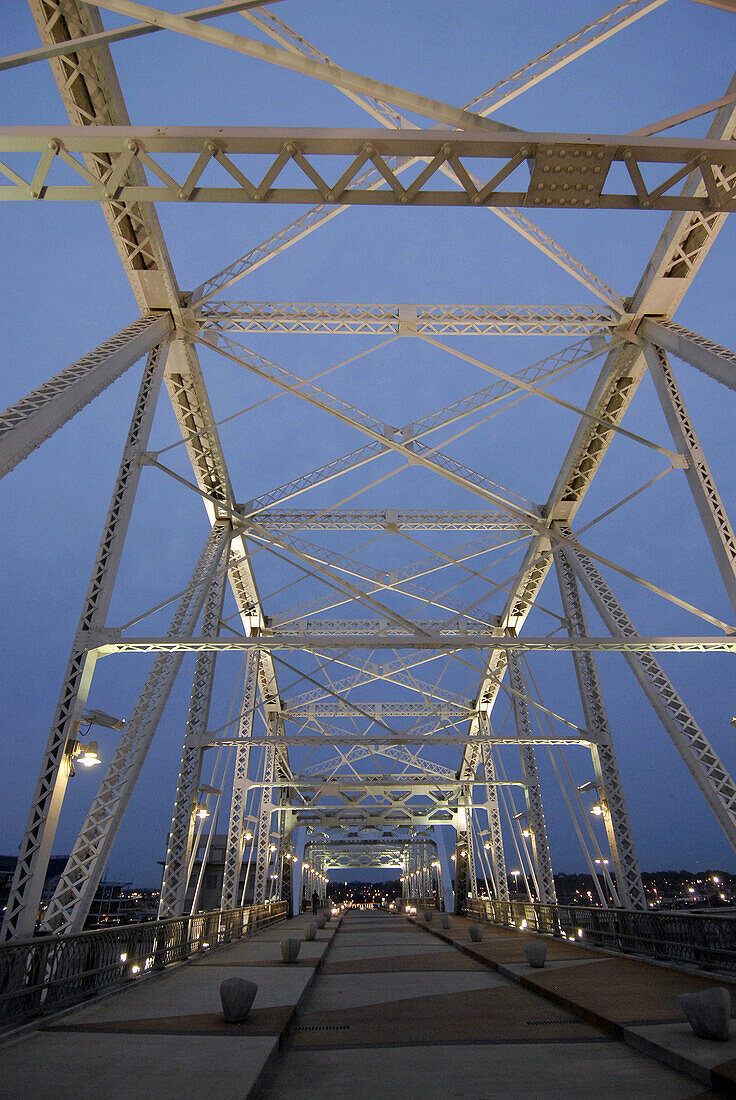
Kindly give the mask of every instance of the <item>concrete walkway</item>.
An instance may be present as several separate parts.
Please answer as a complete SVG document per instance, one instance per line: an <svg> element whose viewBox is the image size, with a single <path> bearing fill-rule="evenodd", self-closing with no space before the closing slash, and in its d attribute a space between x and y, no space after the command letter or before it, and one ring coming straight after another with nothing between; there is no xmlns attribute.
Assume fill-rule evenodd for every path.
<svg viewBox="0 0 736 1100"><path fill-rule="evenodd" d="M695 1038L677 1001L677 994L695 992L721 984L731 991L732 1005L736 1005L736 984L732 979L687 971L633 957L621 956L586 947L583 940L565 941L483 924L483 941L477 945L469 940L469 919L451 917L451 930L444 930L436 918L428 926L421 920L415 926L435 941L451 944L467 957L482 961L497 973L542 996L556 1006L668 1066L684 1072L723 1095L736 1097L736 1026L731 1024L732 1038L724 1043ZM530 968L523 951L526 942L542 938L548 947L545 969Z"/></svg>
<svg viewBox="0 0 736 1100"><path fill-rule="evenodd" d="M379 912L349 912L339 924L333 920L314 942L303 942L297 964L283 965L278 942L290 935L302 939L309 916L272 926L256 936L48 1019L0 1045L0 1100L42 1096L47 1100L106 1100L131 1095L141 1100L291 1100L298 1097L343 1100L375 1098L488 1100L499 1097L675 1100L718 1095L736 1095L736 1042L711 1043L693 1038L676 1002L676 993L715 984L714 980L588 949L581 944L549 940L546 969L532 971L522 951L528 934L485 925L483 943L471 944L468 921L452 917L450 931L442 930L437 913L429 926ZM236 1026L224 1023L219 1000L219 982L235 974L258 982L259 992L247 1021Z"/></svg>
<svg viewBox="0 0 736 1100"><path fill-rule="evenodd" d="M294 1029L258 1100L290 1100L295 1097L371 1098L400 1096L404 1100L462 1097L466 1100L501 1097L548 1098L556 1097L599 1098L645 1097L660 1100L711 1095L698 1082L632 1050L599 1028L500 973L484 959L476 958L452 945L453 935L463 947L470 944L466 922L454 919L448 943L403 918L368 912L347 914L333 940L327 958L300 1009Z"/></svg>
<svg viewBox="0 0 736 1100"><path fill-rule="evenodd" d="M310 915L274 925L251 937L150 978L141 980L80 1007L53 1016L24 1034L0 1044L0 1099L5 1100L117 1100L121 1097L149 1100L241 1100L254 1095L269 1063L275 1058L336 929L333 919L313 942L302 942L299 959L289 966L282 963L279 943L288 936L302 940ZM221 980L236 975L258 983L259 991L246 1023L231 1026L224 1021L219 994Z"/></svg>

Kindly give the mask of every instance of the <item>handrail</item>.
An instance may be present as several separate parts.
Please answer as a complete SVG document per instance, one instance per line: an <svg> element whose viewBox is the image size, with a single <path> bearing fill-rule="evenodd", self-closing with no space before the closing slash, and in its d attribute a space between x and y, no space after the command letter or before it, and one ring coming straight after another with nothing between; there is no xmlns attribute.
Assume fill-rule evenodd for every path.
<svg viewBox="0 0 736 1100"><path fill-rule="evenodd" d="M274 903L216 911L158 921L92 930L72 935L48 936L0 944L0 1024L13 1023L69 1005L115 987L134 982L140 976L202 953L212 948L253 934L261 928L287 918L287 902Z"/></svg>
<svg viewBox="0 0 736 1100"><path fill-rule="evenodd" d="M472 899L466 903L466 915L474 919L577 940L586 946L597 946L628 954L644 955L661 961L707 969L736 971L736 915L671 911L646 911L576 906L553 905L525 902L501 902L490 899Z"/></svg>

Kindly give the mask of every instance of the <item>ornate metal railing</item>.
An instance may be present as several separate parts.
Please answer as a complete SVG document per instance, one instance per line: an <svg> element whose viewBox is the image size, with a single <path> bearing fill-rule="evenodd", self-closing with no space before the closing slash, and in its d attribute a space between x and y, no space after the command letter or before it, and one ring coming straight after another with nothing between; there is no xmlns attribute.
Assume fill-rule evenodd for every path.
<svg viewBox="0 0 736 1100"><path fill-rule="evenodd" d="M679 965L693 965L701 968L736 971L736 915L664 911L641 911L560 905L556 906L525 902L499 902L487 899L472 899L466 904L466 915L474 919L578 940L586 946L596 946L624 953L641 955Z"/></svg>
<svg viewBox="0 0 736 1100"><path fill-rule="evenodd" d="M415 907L420 914L424 910L435 910L437 907L436 897L433 895L429 897L405 897L401 898L400 903L401 908L408 906Z"/></svg>
<svg viewBox="0 0 736 1100"><path fill-rule="evenodd" d="M119 926L71 935L42 937L0 945L0 1025L25 1019L69 1005L115 987L134 982L144 974L161 970L168 964L183 961L213 948L253 934L262 927L287 918L287 902L274 902L269 904L206 913L161 921Z"/></svg>

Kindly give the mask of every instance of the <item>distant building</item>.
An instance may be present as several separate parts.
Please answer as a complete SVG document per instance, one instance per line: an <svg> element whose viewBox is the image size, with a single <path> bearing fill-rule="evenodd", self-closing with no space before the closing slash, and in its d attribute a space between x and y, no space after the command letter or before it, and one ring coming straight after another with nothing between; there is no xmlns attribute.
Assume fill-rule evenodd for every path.
<svg viewBox="0 0 736 1100"><path fill-rule="evenodd" d="M185 899L184 913L190 913L198 889L196 912L216 910L220 908L224 876L227 834L215 834L212 838L203 873L202 866L208 837L203 836L198 847ZM248 887L245 904L252 904L255 874L254 855L248 877ZM236 907L240 905L248 862L247 857L240 871L238 888L236 892Z"/></svg>
<svg viewBox="0 0 736 1100"><path fill-rule="evenodd" d="M41 899L44 908L55 889L67 863L68 855L51 857L49 861ZM0 910L4 911L7 905L17 862L17 856L0 856Z"/></svg>
<svg viewBox="0 0 736 1100"><path fill-rule="evenodd" d="M125 924L156 919L159 895L157 891L146 889L133 890L131 882L115 883L103 881L97 888L85 925L85 930L100 926ZM42 917L68 861L68 855L52 857L49 862L41 899L40 913ZM16 856L0 856L0 910L4 911L7 904L17 861Z"/></svg>

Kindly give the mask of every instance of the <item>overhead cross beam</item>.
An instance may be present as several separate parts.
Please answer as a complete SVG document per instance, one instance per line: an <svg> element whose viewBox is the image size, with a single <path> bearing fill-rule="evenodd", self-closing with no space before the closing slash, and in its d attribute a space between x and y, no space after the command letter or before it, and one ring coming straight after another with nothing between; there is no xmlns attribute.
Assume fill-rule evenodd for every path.
<svg viewBox="0 0 736 1100"><path fill-rule="evenodd" d="M497 131L409 131L272 128L178 127L40 127L0 127L0 171L10 182L0 188L0 200L39 201L207 202L443 206L527 206L543 208L653 210L728 212L735 204L736 151L731 143L710 138L630 137L622 135L528 133L520 136ZM387 162L394 158L422 157L430 162L405 186ZM368 190L350 186L369 161L390 185L384 190ZM433 191L425 185L443 165L451 166L463 187ZM613 163L625 166L629 185L626 191L603 192ZM32 173L12 167L12 153L37 153L39 158ZM79 183L54 183L53 169L57 158L79 177ZM187 156L177 181L155 157ZM316 168L322 158L345 158L337 176L330 167L331 183ZM463 161L487 163L485 178L477 187ZM110 164L100 179L85 167L83 155ZM677 193L677 185L695 173L704 191ZM158 177L159 184L127 182L133 168L142 177L145 168ZM655 166L665 166L665 180L645 182ZM273 186L288 168L289 186ZM265 156L272 159L264 174L258 160ZM209 182L215 164L218 168L219 183Z"/></svg>
<svg viewBox="0 0 736 1100"><path fill-rule="evenodd" d="M593 306L515 306L375 304L241 302L215 301L208 303L196 312L201 332L361 334L366 335L396 334L405 336L420 335L586 335L596 333L609 333L617 322L612 313Z"/></svg>

